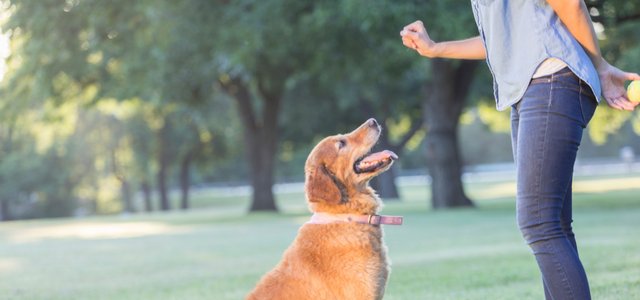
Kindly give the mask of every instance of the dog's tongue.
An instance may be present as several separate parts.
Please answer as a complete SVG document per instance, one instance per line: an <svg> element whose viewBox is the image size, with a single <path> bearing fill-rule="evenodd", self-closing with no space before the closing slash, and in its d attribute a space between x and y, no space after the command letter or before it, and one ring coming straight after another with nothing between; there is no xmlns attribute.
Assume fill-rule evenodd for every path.
<svg viewBox="0 0 640 300"><path fill-rule="evenodd" d="M394 159L398 159L398 156L393 152L389 150L384 150L384 151L371 154L363 159L362 162L367 162L378 161L392 157Z"/></svg>

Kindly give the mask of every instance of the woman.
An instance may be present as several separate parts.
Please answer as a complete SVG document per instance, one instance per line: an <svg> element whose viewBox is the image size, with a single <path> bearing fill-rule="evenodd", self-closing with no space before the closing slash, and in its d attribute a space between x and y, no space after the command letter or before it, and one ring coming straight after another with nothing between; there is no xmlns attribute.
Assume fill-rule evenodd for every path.
<svg viewBox="0 0 640 300"><path fill-rule="evenodd" d="M633 110L638 103L631 103L622 84L627 80L640 80L638 74L626 73L610 65L602 58L591 20L583 0L472 0L472 7L480 35L469 40L436 43L430 39L422 23L417 21L405 27L400 33L404 44L424 56L463 59L486 59L494 78L494 90L498 109L503 110L511 106L512 142L517 171L517 214L519 226L524 238L532 249L542 274L546 299L591 299L586 274L578 256L577 247L571 225L571 186L574 162L583 131L593 114L602 94L605 100L611 107L621 110Z"/></svg>

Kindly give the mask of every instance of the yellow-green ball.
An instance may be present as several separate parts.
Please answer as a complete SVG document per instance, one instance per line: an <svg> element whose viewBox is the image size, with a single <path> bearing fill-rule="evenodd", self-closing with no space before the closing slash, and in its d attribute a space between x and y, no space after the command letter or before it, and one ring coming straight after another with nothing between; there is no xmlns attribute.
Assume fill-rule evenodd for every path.
<svg viewBox="0 0 640 300"><path fill-rule="evenodd" d="M640 80L637 80L630 83L627 89L627 93L630 101L635 102L640 102Z"/></svg>

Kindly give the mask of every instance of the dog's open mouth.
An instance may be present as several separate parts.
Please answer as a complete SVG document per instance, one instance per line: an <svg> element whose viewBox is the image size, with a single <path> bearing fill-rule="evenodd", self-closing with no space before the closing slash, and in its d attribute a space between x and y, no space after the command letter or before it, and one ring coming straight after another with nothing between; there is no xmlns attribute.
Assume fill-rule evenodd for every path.
<svg viewBox="0 0 640 300"><path fill-rule="evenodd" d="M398 159L398 156L393 152L388 150L384 150L384 151L366 155L360 158L356 161L354 165L354 169L356 173L365 173L374 172L387 166L392 163L393 159Z"/></svg>

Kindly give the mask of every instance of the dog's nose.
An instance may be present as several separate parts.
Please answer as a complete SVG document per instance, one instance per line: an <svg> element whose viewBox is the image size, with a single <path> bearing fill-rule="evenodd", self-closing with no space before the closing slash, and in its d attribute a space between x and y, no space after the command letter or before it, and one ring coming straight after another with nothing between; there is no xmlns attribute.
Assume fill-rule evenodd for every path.
<svg viewBox="0 0 640 300"><path fill-rule="evenodd" d="M377 127L379 126L377 121L373 118L371 118L367 121L367 125L371 127Z"/></svg>

